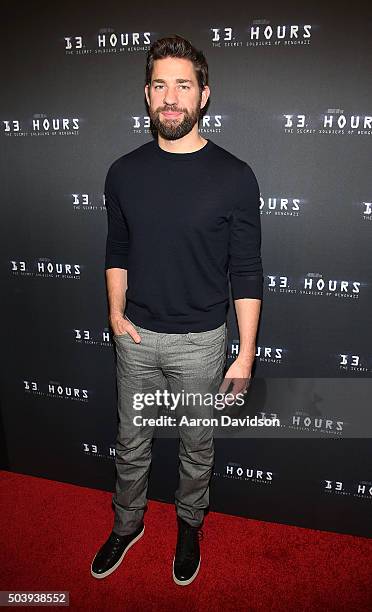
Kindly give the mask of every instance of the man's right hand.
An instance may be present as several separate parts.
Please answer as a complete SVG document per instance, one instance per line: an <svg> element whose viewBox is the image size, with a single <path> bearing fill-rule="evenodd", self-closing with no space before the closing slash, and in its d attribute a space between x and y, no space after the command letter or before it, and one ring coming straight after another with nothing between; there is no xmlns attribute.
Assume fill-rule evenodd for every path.
<svg viewBox="0 0 372 612"><path fill-rule="evenodd" d="M113 330L114 335L122 335L129 334L136 343L138 343L141 341L141 337L131 322L127 319L120 313L110 314L109 320L110 318L110 324Z"/></svg>

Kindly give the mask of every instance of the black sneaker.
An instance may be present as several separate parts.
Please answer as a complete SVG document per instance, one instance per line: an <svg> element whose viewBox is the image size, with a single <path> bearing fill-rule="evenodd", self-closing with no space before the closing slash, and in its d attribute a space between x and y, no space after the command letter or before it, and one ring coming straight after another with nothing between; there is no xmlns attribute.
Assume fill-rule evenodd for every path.
<svg viewBox="0 0 372 612"><path fill-rule="evenodd" d="M194 527L189 524L177 515L178 525L178 534L176 552L173 561L173 579L176 584L181 585L189 585L196 577L199 571L201 560L199 542L199 538L203 539L203 533L200 526Z"/></svg>
<svg viewBox="0 0 372 612"><path fill-rule="evenodd" d="M109 537L96 554L91 565L91 575L99 579L104 578L114 572L121 563L125 555L132 545L140 539L144 533L145 528L143 522L142 522L138 529L132 533L127 535L119 535L112 531Z"/></svg>

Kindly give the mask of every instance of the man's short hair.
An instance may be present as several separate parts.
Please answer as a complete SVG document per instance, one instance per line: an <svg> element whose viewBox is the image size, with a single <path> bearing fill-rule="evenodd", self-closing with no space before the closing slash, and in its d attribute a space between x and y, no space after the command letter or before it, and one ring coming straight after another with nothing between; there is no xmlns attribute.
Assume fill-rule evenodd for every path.
<svg viewBox="0 0 372 612"><path fill-rule="evenodd" d="M208 85L208 65L203 52L195 48L190 41L176 34L171 36L158 39L152 45L147 53L146 68L146 84L150 86L151 82L154 60L170 57L189 59L193 64L199 86L200 94L203 90L205 85Z"/></svg>

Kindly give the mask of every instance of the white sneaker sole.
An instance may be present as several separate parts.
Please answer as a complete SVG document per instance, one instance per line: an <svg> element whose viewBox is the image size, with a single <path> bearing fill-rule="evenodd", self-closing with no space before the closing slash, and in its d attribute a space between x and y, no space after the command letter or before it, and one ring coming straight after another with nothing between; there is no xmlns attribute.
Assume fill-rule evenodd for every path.
<svg viewBox="0 0 372 612"><path fill-rule="evenodd" d="M178 580L175 575L174 572L174 565L175 557L174 555L173 562L173 579L176 584L182 586L186 586L193 582L193 581L196 577L199 571L201 562L201 557L200 555L199 563L194 573L188 580L182 581Z"/></svg>
<svg viewBox="0 0 372 612"><path fill-rule="evenodd" d="M143 536L145 529L145 525L142 531L132 540L124 550L121 556L118 560L110 569L105 572L98 574L93 571L92 567L95 559L98 553L97 552L95 556L92 561L90 570L93 577L98 579L102 579L108 576L116 570L120 565L129 549Z"/></svg>

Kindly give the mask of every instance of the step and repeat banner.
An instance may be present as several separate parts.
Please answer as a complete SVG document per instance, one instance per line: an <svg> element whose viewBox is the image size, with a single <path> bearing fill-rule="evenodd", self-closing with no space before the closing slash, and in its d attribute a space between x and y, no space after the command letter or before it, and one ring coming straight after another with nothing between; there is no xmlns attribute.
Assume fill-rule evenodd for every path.
<svg viewBox="0 0 372 612"><path fill-rule="evenodd" d="M260 186L264 290L252 384L244 407L232 411L237 423L233 435L218 431L210 509L245 517L367 536L371 536L372 484L371 405L372 345L371 338L372 116L372 10L364 3L343 11L331 3L243 2L175 4L167 11L146 0L140 4L108 1L99 4L28 2L20 13L12 6L3 13L2 57L5 64L1 102L1 131L2 239L1 243L4 373L1 431L1 466L8 470L113 491L115 480L114 451L117 428L115 354L108 317L104 262L107 221L103 190L106 173L112 161L153 138L144 98L145 56L153 41L176 33L204 52L209 65L211 96L199 126L201 134L251 165ZM178 440L159 436L154 441L148 498L173 502L178 476ZM228 367L239 354L239 336L232 300L228 317ZM260 428L257 421L278 416L281 429Z"/></svg>

